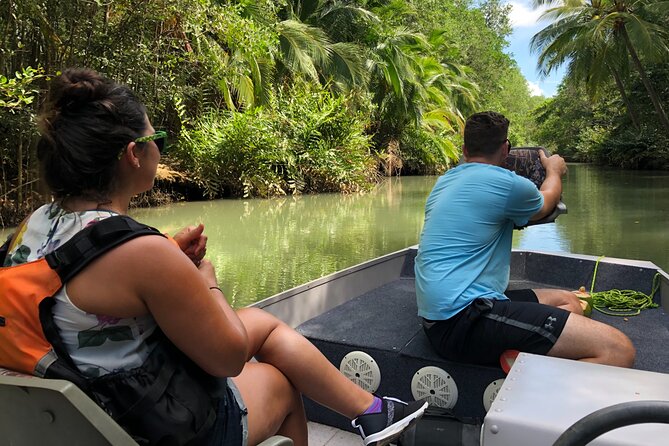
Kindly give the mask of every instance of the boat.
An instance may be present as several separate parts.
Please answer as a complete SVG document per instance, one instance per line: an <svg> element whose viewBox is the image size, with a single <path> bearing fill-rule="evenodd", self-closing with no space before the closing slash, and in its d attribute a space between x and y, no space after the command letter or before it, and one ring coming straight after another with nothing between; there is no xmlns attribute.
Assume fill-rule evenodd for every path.
<svg viewBox="0 0 669 446"><path fill-rule="evenodd" d="M653 295L657 308L642 310L639 315L622 317L593 311L592 318L616 327L628 335L637 349L634 369L627 369L522 353L507 375L501 368L449 362L435 354L423 332L417 313L414 283L414 263L417 245L351 267L267 298L253 305L275 315L298 330L320 349L329 360L351 379L368 390L405 399L426 398L433 404L449 409L457 416L484 419L480 442L483 446L552 444L577 421L593 413L617 404L669 399L669 275L652 262L537 251L513 250L509 288L559 288L576 290L583 286L590 290L594 277L594 290L630 289ZM630 426L607 433L593 444L666 444L669 425L655 423ZM346 419L306 399L308 420L343 431L353 431Z"/></svg>
<svg viewBox="0 0 669 446"><path fill-rule="evenodd" d="M538 288L584 289L591 290L632 289L650 296L657 308L643 310L637 315L622 316L593 311L591 317L616 327L629 336L638 351L632 370L531 354L520 353L507 374L500 366L484 366L447 361L436 354L428 342L417 314L414 268L417 246L412 246L345 269L274 295L250 306L265 309L302 333L347 377L369 391L408 400L425 398L435 407L449 410L457 419L482 420L474 440L464 446L505 446L580 445L590 442L597 445L664 445L669 433L669 275L652 262L514 249L511 256L509 289ZM11 432L12 444L37 444L30 439L51 438L50 444L70 444L74 431L80 444L126 445L134 443L121 428L76 387L69 382L22 376L0 368L0 432ZM305 398L310 444L317 446L346 446L362 443L347 419ZM519 157L535 166L530 174L539 185L544 180L536 174L539 147L520 148ZM549 223L568 210L561 201L550 216L533 224ZM291 442L284 438L272 438L265 445L287 445ZM9 438L6 434L0 438L0 446Z"/></svg>
<svg viewBox="0 0 669 446"><path fill-rule="evenodd" d="M521 353L507 376L501 368L451 362L437 356L427 341L417 315L413 268L417 245L345 269L267 298L252 305L270 312L303 334L322 351L329 360L351 379L369 390L405 399L426 398L434 405L450 409L457 416L483 419L479 444L486 446L515 445L551 445L577 422L623 403L625 413L642 411L643 416L632 419L636 423L655 419L654 424L637 424L608 432L591 444L666 444L669 428L669 415L669 275L652 262L522 250L512 251L510 288L589 288L595 278L594 290L634 289L652 296L659 307L642 311L639 315L626 317L612 316L594 311L591 317L617 327L629 336L638 351L633 370ZM20 444L32 444L28 438L66 438L71 442L72 422L78 433L95 436L95 444L130 444L129 439L111 419L71 383L16 375L10 371L0 371L0 432L14 431L22 425L31 432ZM348 420L304 398L312 444L328 446L361 444ZM644 403L667 406L656 410L624 406ZM287 444L277 437L272 444Z"/></svg>

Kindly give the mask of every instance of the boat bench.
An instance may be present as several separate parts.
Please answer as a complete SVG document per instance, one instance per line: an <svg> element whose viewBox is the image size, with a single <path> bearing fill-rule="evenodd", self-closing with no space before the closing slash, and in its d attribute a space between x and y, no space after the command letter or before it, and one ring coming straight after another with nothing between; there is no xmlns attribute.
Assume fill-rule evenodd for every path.
<svg viewBox="0 0 669 446"><path fill-rule="evenodd" d="M82 391L72 383L64 380L44 379L17 373L0 367L0 444L8 444L14 446L54 445L71 446L106 445L119 446L138 445L135 441L110 417ZM261 446L290 446L294 443L288 438L276 436L261 443Z"/></svg>
<svg viewBox="0 0 669 446"><path fill-rule="evenodd" d="M485 414L484 395L486 388L493 383L493 387L497 387L505 375L500 367L490 367L452 362L438 356L429 343L418 318L413 277L405 276L362 295L298 326L297 330L310 340L338 368L345 356L354 351L361 351L371 356L380 369L381 379L376 394L392 396L405 400L413 400L411 385L416 373L425 367L437 367L443 370L449 378L445 381L434 383L448 401L455 413L460 416L484 418ZM350 423L343 417L306 399L307 416L310 420L344 429L351 430ZM441 371L438 375L430 374L427 379L441 381Z"/></svg>

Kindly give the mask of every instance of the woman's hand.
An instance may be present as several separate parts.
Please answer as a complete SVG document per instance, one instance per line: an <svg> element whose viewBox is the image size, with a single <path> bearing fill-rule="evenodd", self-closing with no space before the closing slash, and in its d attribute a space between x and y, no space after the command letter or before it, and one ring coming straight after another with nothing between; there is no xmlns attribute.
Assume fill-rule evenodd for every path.
<svg viewBox="0 0 669 446"><path fill-rule="evenodd" d="M181 249L193 262L197 266L199 266L206 253L207 236L203 235L204 226L201 222L198 226L189 226L176 233L173 237Z"/></svg>
<svg viewBox="0 0 669 446"><path fill-rule="evenodd" d="M218 285L215 273L215 269L213 265L209 260L203 259L197 265L198 270L205 280L205 281L209 287L215 287Z"/></svg>

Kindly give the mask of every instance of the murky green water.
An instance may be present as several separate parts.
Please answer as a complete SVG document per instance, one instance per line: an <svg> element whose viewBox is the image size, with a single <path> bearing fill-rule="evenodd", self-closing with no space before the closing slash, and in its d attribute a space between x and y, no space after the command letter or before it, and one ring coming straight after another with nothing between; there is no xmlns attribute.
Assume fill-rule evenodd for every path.
<svg viewBox="0 0 669 446"><path fill-rule="evenodd" d="M167 207L132 211L134 217L169 233L196 222L204 222L209 239L208 254L217 267L219 283L234 306L239 307L340 269L417 243L422 226L424 202L437 177L407 177L388 180L370 194L347 196L327 194L266 200L228 200L175 204ZM652 261L669 271L669 172L640 172L609 170L587 165L570 165L563 194L569 213L560 217L555 224L532 227L515 233L514 246L527 249L569 252Z"/></svg>
<svg viewBox="0 0 669 446"><path fill-rule="evenodd" d="M436 177L395 179L388 181L369 194L348 196L337 194L326 194L266 200L223 200L210 202L178 204L159 209L133 211L134 217L171 233L186 225L203 221L208 238L208 254L216 266L219 283L234 306L239 307L308 281L377 256L404 248L417 242L423 218L422 207Z"/></svg>
<svg viewBox="0 0 669 446"><path fill-rule="evenodd" d="M559 217L555 224L531 227L517 233L514 238L514 246L530 249L568 252L652 261L665 270L669 272L669 172L643 172L608 169L587 165L570 165L568 174L564 183L563 200L568 205L568 214Z"/></svg>

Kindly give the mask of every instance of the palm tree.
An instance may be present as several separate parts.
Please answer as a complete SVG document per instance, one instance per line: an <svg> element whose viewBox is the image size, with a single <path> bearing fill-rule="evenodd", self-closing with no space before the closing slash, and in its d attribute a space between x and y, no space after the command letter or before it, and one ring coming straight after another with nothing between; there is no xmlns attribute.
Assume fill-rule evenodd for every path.
<svg viewBox="0 0 669 446"><path fill-rule="evenodd" d="M326 84L335 90L344 91L359 87L366 89L373 95L372 101L377 107L376 127L371 130L377 135L381 158L385 154L392 155L399 147L399 139L407 126L421 127L433 136L445 159L456 157L457 149L442 135L457 132L463 124L462 112L472 110L477 89L460 67L443 60L444 33L437 32L427 36L398 27L387 28L375 13L339 0L288 0L283 19L276 27L280 44L279 53L276 58L278 76L288 79L299 76Z"/></svg>
<svg viewBox="0 0 669 446"><path fill-rule="evenodd" d="M367 80L364 61L364 52L359 45L351 41L354 33L350 30L358 22L361 29L371 22L378 21L377 17L365 9L346 4L336 0L289 0L284 13L285 19L276 26L280 44L280 51L277 57L280 75L288 76L301 75L313 81L322 83L337 91L348 91L354 88L364 86Z"/></svg>
<svg viewBox="0 0 669 446"><path fill-rule="evenodd" d="M279 38L279 52L277 59L279 77L286 77L290 78L298 75L303 76L312 81L329 85L336 90L345 91L364 84L365 80L364 64L361 55L361 49L355 44L344 42L332 42L323 29L312 26L295 19L289 19L280 22L276 27Z"/></svg>
<svg viewBox="0 0 669 446"><path fill-rule="evenodd" d="M664 18L669 10L669 2L652 0L562 0L561 5L547 10L541 17L553 22L532 38L531 47L533 51L540 51L538 66L541 74L547 74L565 63L569 63L569 75L585 80L591 92L595 92L603 83L607 72L613 77L631 116L634 115L629 105L623 82L629 59L636 68L653 105L661 124L669 134L669 121L656 91L649 79L641 61L642 54L645 60L652 61L669 55L667 44L669 33L666 28L653 22L655 13ZM551 0L535 0L535 6L551 4Z"/></svg>
<svg viewBox="0 0 669 446"><path fill-rule="evenodd" d="M382 150L391 153L399 146L398 140L408 126L421 127L430 134L439 135L434 140L440 147L444 161L457 158L457 148L442 136L455 133L464 126L463 113L473 109L478 88L458 65L441 60L440 44L442 35L437 31L429 36L397 28L386 31L385 37L381 38L372 50L368 64L371 75L370 85L374 95L374 103L378 106L377 132L386 139L379 142Z"/></svg>

